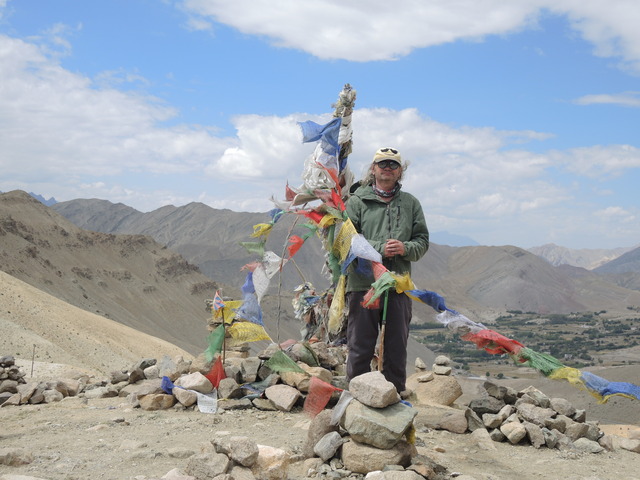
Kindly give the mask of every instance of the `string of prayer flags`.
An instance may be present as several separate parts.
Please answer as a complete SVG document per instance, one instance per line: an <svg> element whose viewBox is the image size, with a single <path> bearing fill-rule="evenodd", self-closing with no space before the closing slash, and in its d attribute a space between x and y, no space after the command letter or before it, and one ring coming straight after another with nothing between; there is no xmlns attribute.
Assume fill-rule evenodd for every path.
<svg viewBox="0 0 640 480"><path fill-rule="evenodd" d="M621 396L633 399L640 400L640 386L625 382L611 382L592 373L563 365L561 361L551 355L538 352L526 347L518 341L511 339L470 320L463 315L446 307L443 299L433 292L423 292L420 296L425 299L425 303L436 305L438 309L445 309L435 317L454 332L460 334L462 339L473 342L480 348L491 354L507 354L518 364L534 368L548 378L556 380L565 380L578 388L585 390L597 399L598 403L605 403L613 396Z"/></svg>

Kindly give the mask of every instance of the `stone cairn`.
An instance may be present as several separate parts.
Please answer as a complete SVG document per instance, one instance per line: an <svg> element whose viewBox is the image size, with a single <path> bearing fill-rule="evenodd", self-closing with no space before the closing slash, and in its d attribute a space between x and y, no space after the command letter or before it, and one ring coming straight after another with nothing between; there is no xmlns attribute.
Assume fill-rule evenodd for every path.
<svg viewBox="0 0 640 480"><path fill-rule="evenodd" d="M463 394L460 385L452 373L449 358L438 356L430 372L420 358L415 361L416 372L406 380L411 393L407 401L401 400L393 385L379 372L371 372L347 381L345 375L346 348L320 343L289 342L284 352L306 372L272 372L265 362L281 348L273 344L256 356L250 356L246 346L227 351L224 364L225 376L216 390L218 413L225 410L300 411L309 392L312 377L316 377L335 388L328 405L311 421L302 453L294 453L278 448L261 445L244 436L220 436L212 440L212 451L189 457L183 473L176 470L163 478L179 480L224 479L351 478L417 480L421 479L440 480L451 478L447 470L416 449L416 432L440 430L473 435L478 442L504 442L596 454L605 450L620 448L640 453L640 439L614 440L600 431L597 422L587 421L585 411L576 409L565 399L548 397L532 386L520 391L484 381L485 393L464 405L453 404ZM212 365L201 356L190 362L181 358L144 359L127 369L112 372L107 378L97 380L88 376L42 382L28 382L11 356L0 357L0 407L15 407L60 401L69 396L79 396L87 400L108 397L125 397L133 407L149 411L163 409L198 410L198 396L213 393L214 387L207 377ZM169 394L163 389L164 377L168 378L174 387ZM262 391L256 395L256 383L261 385ZM289 476L292 469L297 471L296 476Z"/></svg>

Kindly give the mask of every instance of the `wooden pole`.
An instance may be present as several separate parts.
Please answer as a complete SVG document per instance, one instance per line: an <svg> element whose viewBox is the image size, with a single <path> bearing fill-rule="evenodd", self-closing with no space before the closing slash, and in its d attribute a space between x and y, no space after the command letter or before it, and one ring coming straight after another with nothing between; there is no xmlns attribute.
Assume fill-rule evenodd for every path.
<svg viewBox="0 0 640 480"><path fill-rule="evenodd" d="M383 372L384 348L384 340L386 328L386 320L388 300L389 291L385 291L385 295L383 307L382 322L379 339L378 367L378 371Z"/></svg>

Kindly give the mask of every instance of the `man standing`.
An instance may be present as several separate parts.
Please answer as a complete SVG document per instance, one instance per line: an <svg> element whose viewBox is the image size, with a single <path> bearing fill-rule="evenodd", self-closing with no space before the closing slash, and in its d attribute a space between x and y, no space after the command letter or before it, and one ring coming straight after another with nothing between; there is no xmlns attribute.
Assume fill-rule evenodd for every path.
<svg viewBox="0 0 640 480"><path fill-rule="evenodd" d="M383 264L388 270L400 275L411 272L411 263L420 259L429 248L429 234L421 205L414 196L401 190L400 181L407 166L398 151L392 148L381 148L375 153L371 166L360 185L347 202L347 213L356 228L383 257ZM364 308L361 301L375 279L372 274L363 272L356 265L351 267L347 282L349 312L347 332L348 355L347 366L347 376L349 380L370 370L379 331L383 319L382 298L380 310ZM388 293L382 372L387 380L392 382L402 397L406 396L406 374L407 346L412 310L412 300L403 293L399 294L393 290Z"/></svg>

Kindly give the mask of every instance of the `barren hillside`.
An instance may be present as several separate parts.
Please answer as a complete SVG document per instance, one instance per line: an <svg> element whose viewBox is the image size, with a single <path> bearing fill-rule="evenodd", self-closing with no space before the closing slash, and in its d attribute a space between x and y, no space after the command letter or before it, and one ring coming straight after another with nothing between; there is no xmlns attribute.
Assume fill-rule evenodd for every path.
<svg viewBox="0 0 640 480"><path fill-rule="evenodd" d="M575 311L607 310L625 312L628 305L640 305L640 294L618 285L602 276L592 276L587 282L527 251L514 246L484 247L454 247L432 244L429 251L421 261L415 264L412 277L418 287L436 291L445 297L449 306L473 316L480 321L490 320L506 310L519 310L546 313L567 313ZM242 213L213 209L197 202L181 207L166 206L149 213L142 213L120 204L116 205L106 201L78 199L57 204L53 207L78 226L103 232L143 233L179 252L215 281L239 285L242 281L239 267L255 259L246 253L238 242L253 240L249 237L255 224L270 221L268 214ZM302 280L299 273L322 289L327 281L320 273L324 260L318 239L311 238L296 257L297 269L287 268L283 277L283 291L289 291ZM278 224L269 240L268 248L281 254L294 221L298 221L297 229L303 221L286 215ZM415 305L416 321L428 321L434 312L428 307Z"/></svg>

